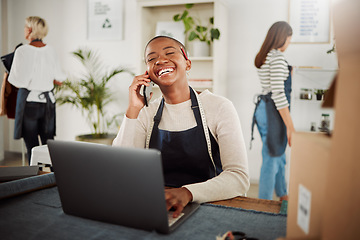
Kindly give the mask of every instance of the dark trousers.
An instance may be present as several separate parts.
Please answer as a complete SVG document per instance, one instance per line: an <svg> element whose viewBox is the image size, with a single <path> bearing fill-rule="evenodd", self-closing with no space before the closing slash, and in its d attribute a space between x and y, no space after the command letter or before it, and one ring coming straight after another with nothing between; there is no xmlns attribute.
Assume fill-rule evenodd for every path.
<svg viewBox="0 0 360 240"><path fill-rule="evenodd" d="M41 142L42 144L46 144L48 139L53 139L54 137L53 133L54 133L53 129L55 128L55 115L50 116L48 123L46 123L45 119L46 115L45 116L46 110L46 103L26 102L25 110L24 111L22 131L24 140L26 145L28 156L29 165L30 165L31 153L32 148L39 145L39 141L38 136L40 136ZM46 126L48 124L51 126Z"/></svg>

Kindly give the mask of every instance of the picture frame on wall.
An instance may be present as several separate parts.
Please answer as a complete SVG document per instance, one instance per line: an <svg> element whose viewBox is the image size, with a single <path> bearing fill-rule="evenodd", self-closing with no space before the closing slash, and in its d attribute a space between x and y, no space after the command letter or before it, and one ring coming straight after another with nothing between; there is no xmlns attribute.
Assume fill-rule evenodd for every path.
<svg viewBox="0 0 360 240"><path fill-rule="evenodd" d="M123 26L124 22L123 18L124 14L124 4L123 0L88 0L88 23L87 30L88 28L87 39L90 40L123 40Z"/></svg>
<svg viewBox="0 0 360 240"><path fill-rule="evenodd" d="M292 43L330 43L330 0L289 0L289 23L293 30Z"/></svg>

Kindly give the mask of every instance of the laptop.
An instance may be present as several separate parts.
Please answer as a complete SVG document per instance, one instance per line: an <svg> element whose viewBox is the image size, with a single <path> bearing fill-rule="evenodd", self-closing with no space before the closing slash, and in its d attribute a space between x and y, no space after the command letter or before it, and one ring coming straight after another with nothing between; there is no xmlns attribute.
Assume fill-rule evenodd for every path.
<svg viewBox="0 0 360 240"><path fill-rule="evenodd" d="M189 203L184 209L180 217L170 226L168 216L172 214L167 213L164 189L164 184L160 151L152 149L123 148L91 143L69 141L49 140L47 142L63 210L67 214L121 225L150 231L155 230L161 233L170 233L182 223L199 207L199 203Z"/></svg>

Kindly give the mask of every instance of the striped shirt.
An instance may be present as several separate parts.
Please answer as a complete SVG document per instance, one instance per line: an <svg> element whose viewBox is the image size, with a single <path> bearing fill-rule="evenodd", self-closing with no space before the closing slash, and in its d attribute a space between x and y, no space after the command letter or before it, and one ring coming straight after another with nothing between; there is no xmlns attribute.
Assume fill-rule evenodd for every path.
<svg viewBox="0 0 360 240"><path fill-rule="evenodd" d="M286 81L289 74L288 65L281 51L274 49L272 49L267 55L265 62L258 70L258 75L259 75L262 88L262 93L265 94L272 92L272 98L278 110L289 106L289 104L285 94L284 81Z"/></svg>

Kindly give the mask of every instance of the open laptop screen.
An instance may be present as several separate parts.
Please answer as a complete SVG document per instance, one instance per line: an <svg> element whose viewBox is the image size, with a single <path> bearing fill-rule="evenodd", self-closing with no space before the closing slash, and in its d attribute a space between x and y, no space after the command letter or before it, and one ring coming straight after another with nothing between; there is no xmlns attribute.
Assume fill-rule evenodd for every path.
<svg viewBox="0 0 360 240"><path fill-rule="evenodd" d="M142 149L113 147L104 145L78 142L71 142L48 140L48 146L58 187L63 209L65 213L78 216L146 230L155 230L165 233L169 232L168 220L164 192L164 184L160 151L151 149ZM190 204L188 208L197 208L196 204Z"/></svg>

